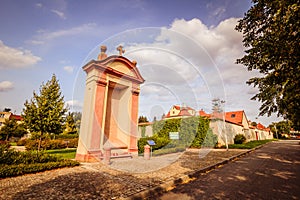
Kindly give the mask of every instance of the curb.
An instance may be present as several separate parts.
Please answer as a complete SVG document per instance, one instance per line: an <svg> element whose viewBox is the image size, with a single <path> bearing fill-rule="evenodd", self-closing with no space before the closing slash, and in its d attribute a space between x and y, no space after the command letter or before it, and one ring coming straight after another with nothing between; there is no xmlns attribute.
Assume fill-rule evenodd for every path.
<svg viewBox="0 0 300 200"><path fill-rule="evenodd" d="M131 196L124 198L120 198L123 200L139 200L146 199L170 190L175 187L181 184L187 183L197 178L202 174L215 169L221 166L237 159L238 158L242 157L260 148L269 143L265 144L261 145L249 150L236 155L228 158L222 161L218 162L214 164L195 171L187 175L182 175L181 177L172 179L165 182L159 185L154 187L135 194Z"/></svg>

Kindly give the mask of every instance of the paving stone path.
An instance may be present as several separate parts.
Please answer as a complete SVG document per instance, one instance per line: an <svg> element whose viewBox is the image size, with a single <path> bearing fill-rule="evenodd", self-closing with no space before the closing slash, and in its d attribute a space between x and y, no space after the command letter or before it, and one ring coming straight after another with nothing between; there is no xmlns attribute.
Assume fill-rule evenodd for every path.
<svg viewBox="0 0 300 200"><path fill-rule="evenodd" d="M7 200L14 199L18 200L27 199L95 199L124 199L140 192L145 191L166 182L191 173L195 171L222 161L246 151L247 150L214 150L210 151L204 150L193 150L180 154L173 154L162 156L154 157L149 160L144 160L142 157L130 159L118 159L112 160L110 167L101 163L83 163L78 167L58 169L44 172L2 179L0 181L0 199Z"/></svg>

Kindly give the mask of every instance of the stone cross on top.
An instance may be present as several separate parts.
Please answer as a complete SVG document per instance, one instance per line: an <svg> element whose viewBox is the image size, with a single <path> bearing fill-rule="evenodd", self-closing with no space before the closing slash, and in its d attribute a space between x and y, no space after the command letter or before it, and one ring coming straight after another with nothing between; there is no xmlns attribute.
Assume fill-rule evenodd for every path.
<svg viewBox="0 0 300 200"><path fill-rule="evenodd" d="M124 50L122 45L121 45L117 47L118 52L119 50L119 54L121 57L124 52L125 54L125 50Z"/></svg>

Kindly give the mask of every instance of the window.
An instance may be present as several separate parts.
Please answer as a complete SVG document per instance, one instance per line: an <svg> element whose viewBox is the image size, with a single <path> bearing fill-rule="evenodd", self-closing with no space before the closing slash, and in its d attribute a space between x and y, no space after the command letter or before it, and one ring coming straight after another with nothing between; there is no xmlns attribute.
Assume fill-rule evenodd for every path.
<svg viewBox="0 0 300 200"><path fill-rule="evenodd" d="M3 114L0 114L0 118L4 118L5 114L1 113Z"/></svg>
<svg viewBox="0 0 300 200"><path fill-rule="evenodd" d="M236 115L235 114L231 114L231 118L235 118Z"/></svg>

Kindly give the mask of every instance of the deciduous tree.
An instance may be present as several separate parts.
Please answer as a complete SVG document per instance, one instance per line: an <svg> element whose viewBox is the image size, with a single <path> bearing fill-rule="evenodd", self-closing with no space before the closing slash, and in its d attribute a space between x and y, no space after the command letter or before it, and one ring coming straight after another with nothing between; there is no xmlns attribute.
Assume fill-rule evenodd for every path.
<svg viewBox="0 0 300 200"><path fill-rule="evenodd" d="M23 125L24 124L18 124L16 120L13 118L9 119L6 119L3 126L0 131L0 136L1 140L5 140L7 141L12 137L20 137L24 136L27 132Z"/></svg>
<svg viewBox="0 0 300 200"><path fill-rule="evenodd" d="M273 113L277 113L277 115L292 121L295 128L300 129L300 68L300 38L299 40L300 24L299 16L300 10L300 0L252 0L253 5L239 22L235 29L243 33L243 43L246 48L243 58L237 59L237 63L241 63L247 67L249 71L255 70L261 73L259 76L249 79L247 83L259 89L259 91L252 99L262 102L260 109L260 115L266 115L270 116Z"/></svg>
<svg viewBox="0 0 300 200"><path fill-rule="evenodd" d="M287 121L279 121L281 122L273 123L269 126L272 132L275 133L275 137L279 136L281 139L283 133L284 134L290 134L291 126L291 122Z"/></svg>

